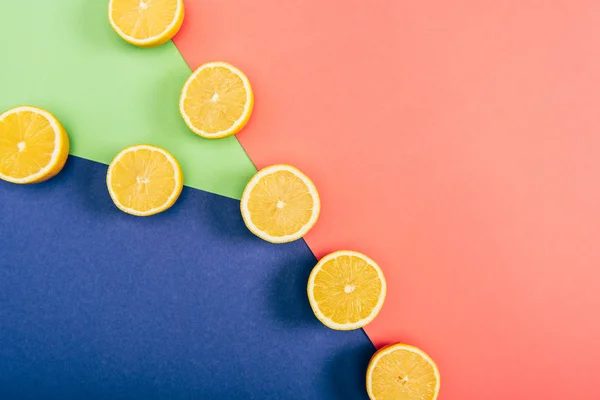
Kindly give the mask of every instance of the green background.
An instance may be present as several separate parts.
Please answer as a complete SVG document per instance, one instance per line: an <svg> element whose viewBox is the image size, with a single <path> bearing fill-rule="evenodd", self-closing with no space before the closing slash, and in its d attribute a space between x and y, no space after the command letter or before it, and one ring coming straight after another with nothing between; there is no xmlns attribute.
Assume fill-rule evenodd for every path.
<svg viewBox="0 0 600 400"><path fill-rule="evenodd" d="M0 55L0 112L19 105L32 105L47 109L59 119L69 134L71 143L71 154L107 164L123 148L133 144L146 143L161 146L173 154L181 164L186 185L207 191L239 199L245 185L256 170L235 137L212 141L198 137L188 129L178 111L179 92L191 71L172 42L154 49L140 49L125 42L110 27L107 15L107 0L2 0L0 4L0 37L2 42Z"/></svg>

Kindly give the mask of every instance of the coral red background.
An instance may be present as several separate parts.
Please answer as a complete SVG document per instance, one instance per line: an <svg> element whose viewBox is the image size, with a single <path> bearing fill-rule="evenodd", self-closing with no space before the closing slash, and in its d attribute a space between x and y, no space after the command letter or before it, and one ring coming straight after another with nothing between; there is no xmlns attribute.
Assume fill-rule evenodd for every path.
<svg viewBox="0 0 600 400"><path fill-rule="evenodd" d="M323 207L320 221L306 240L317 257L340 248L353 248L365 252L381 264L389 281L389 295L381 315L366 331L376 346L399 341L419 345L439 363L443 379L440 399L600 399L594 375L600 368L600 294L600 156L600 2L590 0L448 1L301 1L187 0L185 25L174 41L191 67L222 58L245 70L256 92L255 113L239 139L258 168L277 162L293 163L314 179L322 196Z"/></svg>

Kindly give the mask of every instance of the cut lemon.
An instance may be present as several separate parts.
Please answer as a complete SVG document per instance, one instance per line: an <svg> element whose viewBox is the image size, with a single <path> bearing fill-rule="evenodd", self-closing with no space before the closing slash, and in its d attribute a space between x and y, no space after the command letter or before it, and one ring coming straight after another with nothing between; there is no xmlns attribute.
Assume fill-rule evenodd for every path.
<svg viewBox="0 0 600 400"><path fill-rule="evenodd" d="M22 184L41 182L54 176L61 171L68 157L69 149L69 139L64 129L57 119L49 112L36 107L22 106L7 111L0 115L0 178L6 181Z"/></svg>
<svg viewBox="0 0 600 400"><path fill-rule="evenodd" d="M296 168L288 165L273 165L259 171L248 183L243 193L241 201L241 210L244 221L249 230L264 240L274 243L283 243L293 241L302 237L313 227L317 220L320 212L320 199L315 186L309 178Z"/></svg>
<svg viewBox="0 0 600 400"><path fill-rule="evenodd" d="M127 213L138 216L147 216L159 213L171 207L175 202L181 193L183 184L183 177L181 169L175 158L165 150L155 146L147 145L135 145L122 150L114 159L109 166L107 174L107 186L111 197L117 207Z"/></svg>
<svg viewBox="0 0 600 400"><path fill-rule="evenodd" d="M374 354L367 369L366 383L368 395L371 400L434 400L438 398L440 387L440 376L438 368L432 359L423 351L413 346L402 344L396 344L383 348Z"/></svg>
<svg viewBox="0 0 600 400"><path fill-rule="evenodd" d="M109 0L109 20L112 27L123 39L132 44L141 47L154 47L165 43L174 37L181 27L184 16L184 9L183 0Z"/></svg>
<svg viewBox="0 0 600 400"><path fill-rule="evenodd" d="M183 87L180 100L180 112L188 127L195 133L205 138L216 139L232 135L240 131L246 124L250 117L253 108L254 100L253 93L248 79L241 71L229 64L222 62L211 62L201 66L194 71Z"/></svg>
<svg viewBox="0 0 600 400"><path fill-rule="evenodd" d="M337 251L322 258L313 269L310 275L307 288L308 295L311 306L316 316L324 325L336 330L351 330L360 328L370 323L377 315L381 309L385 300L387 287L384 276L379 266L370 258L358 252L352 251Z"/></svg>

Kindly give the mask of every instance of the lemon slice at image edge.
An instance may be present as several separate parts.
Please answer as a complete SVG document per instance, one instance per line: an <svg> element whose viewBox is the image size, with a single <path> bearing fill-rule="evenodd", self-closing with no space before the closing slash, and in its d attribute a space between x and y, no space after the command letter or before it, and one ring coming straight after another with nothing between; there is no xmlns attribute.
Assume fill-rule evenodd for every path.
<svg viewBox="0 0 600 400"><path fill-rule="evenodd" d="M164 149L149 145L135 145L122 150L109 165L106 180L109 193L113 201L118 208L126 213L138 216L150 216L166 210L174 204L182 191L183 183L183 177L181 169L176 159Z"/></svg>
<svg viewBox="0 0 600 400"><path fill-rule="evenodd" d="M9 110L0 115L0 179L17 184L24 184L42 182L58 174L63 168L69 153L69 139L66 132L58 120L50 112L36 107L20 106Z"/></svg>
<svg viewBox="0 0 600 400"><path fill-rule="evenodd" d="M280 164L261 169L248 183L243 193L240 205L243 219L249 230L259 237L272 243L281 243L290 242L301 238L316 224L320 211L320 199L316 188L312 181L298 169L289 165Z"/></svg>
<svg viewBox="0 0 600 400"><path fill-rule="evenodd" d="M395 344L383 348L376 352L369 364L366 377L367 392L371 400L437 400L440 389L440 375L437 365L424 351L414 346L403 344Z"/></svg>
<svg viewBox="0 0 600 400"><path fill-rule="evenodd" d="M128 42L139 47L155 47L163 44L172 39L181 27L184 17L184 7L183 0L110 0L108 10L109 20L111 25L118 35Z"/></svg>
<svg viewBox="0 0 600 400"><path fill-rule="evenodd" d="M254 95L248 79L240 70L225 62L210 62L201 66L193 72L186 82L182 90L180 100L180 112L187 126L196 134L207 139L218 139L233 135L240 131L247 123L251 115L254 103Z"/></svg>
<svg viewBox="0 0 600 400"><path fill-rule="evenodd" d="M382 270L372 259L358 252L344 250L332 253L322 258L313 269L309 278L307 289L310 304L316 316L323 324L332 329L339 330L352 330L361 328L373 321L382 308L387 292L387 285Z"/></svg>

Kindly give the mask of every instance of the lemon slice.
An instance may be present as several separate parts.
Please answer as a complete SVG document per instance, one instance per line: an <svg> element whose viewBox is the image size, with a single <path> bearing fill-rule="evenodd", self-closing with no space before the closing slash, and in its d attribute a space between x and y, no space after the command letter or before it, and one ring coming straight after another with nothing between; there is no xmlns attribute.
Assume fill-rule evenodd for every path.
<svg viewBox="0 0 600 400"><path fill-rule="evenodd" d="M241 201L241 210L244 221L250 231L264 240L274 243L283 243L293 241L302 237L313 227L317 220L320 212L320 199L315 186L309 178L296 168L288 165L273 165L259 171L248 183L243 193Z"/></svg>
<svg viewBox="0 0 600 400"><path fill-rule="evenodd" d="M49 112L39 108L26 106L21 106L7 111L0 115L0 178L6 181L21 184L41 182L54 176L61 171L68 157L69 149L69 139L64 129L58 120Z"/></svg>
<svg viewBox="0 0 600 400"><path fill-rule="evenodd" d="M184 9L183 0L109 0L109 20L112 27L123 39L132 44L141 47L154 47L165 43L174 37L181 27L184 16Z"/></svg>
<svg viewBox="0 0 600 400"><path fill-rule="evenodd" d="M175 202L181 193L183 184L183 177L181 169L177 161L170 153L159 147L148 145L136 145L124 149L116 156L109 166L107 174L107 187L113 201L118 208L127 213L138 216L147 216L159 213L171 207Z"/></svg>
<svg viewBox="0 0 600 400"><path fill-rule="evenodd" d="M310 275L307 288L308 295L311 306L316 316L324 325L336 330L351 330L360 328L368 324L374 319L381 309L385 300L387 287L384 276L379 266L370 258L358 252L352 251L337 251L322 258L313 269Z"/></svg>
<svg viewBox="0 0 600 400"><path fill-rule="evenodd" d="M404 344L395 344L384 348L375 353L371 360L367 370L366 382L368 395L371 400L434 400L438 398L440 387L440 373L434 361L424 352L416 347Z"/></svg>
<svg viewBox="0 0 600 400"><path fill-rule="evenodd" d="M205 138L214 139L226 137L237 133L245 126L249 119L253 108L254 96L248 79L240 70L229 64L222 62L211 62L201 66L194 71L183 87L180 100L180 112L188 127L195 133Z"/></svg>

